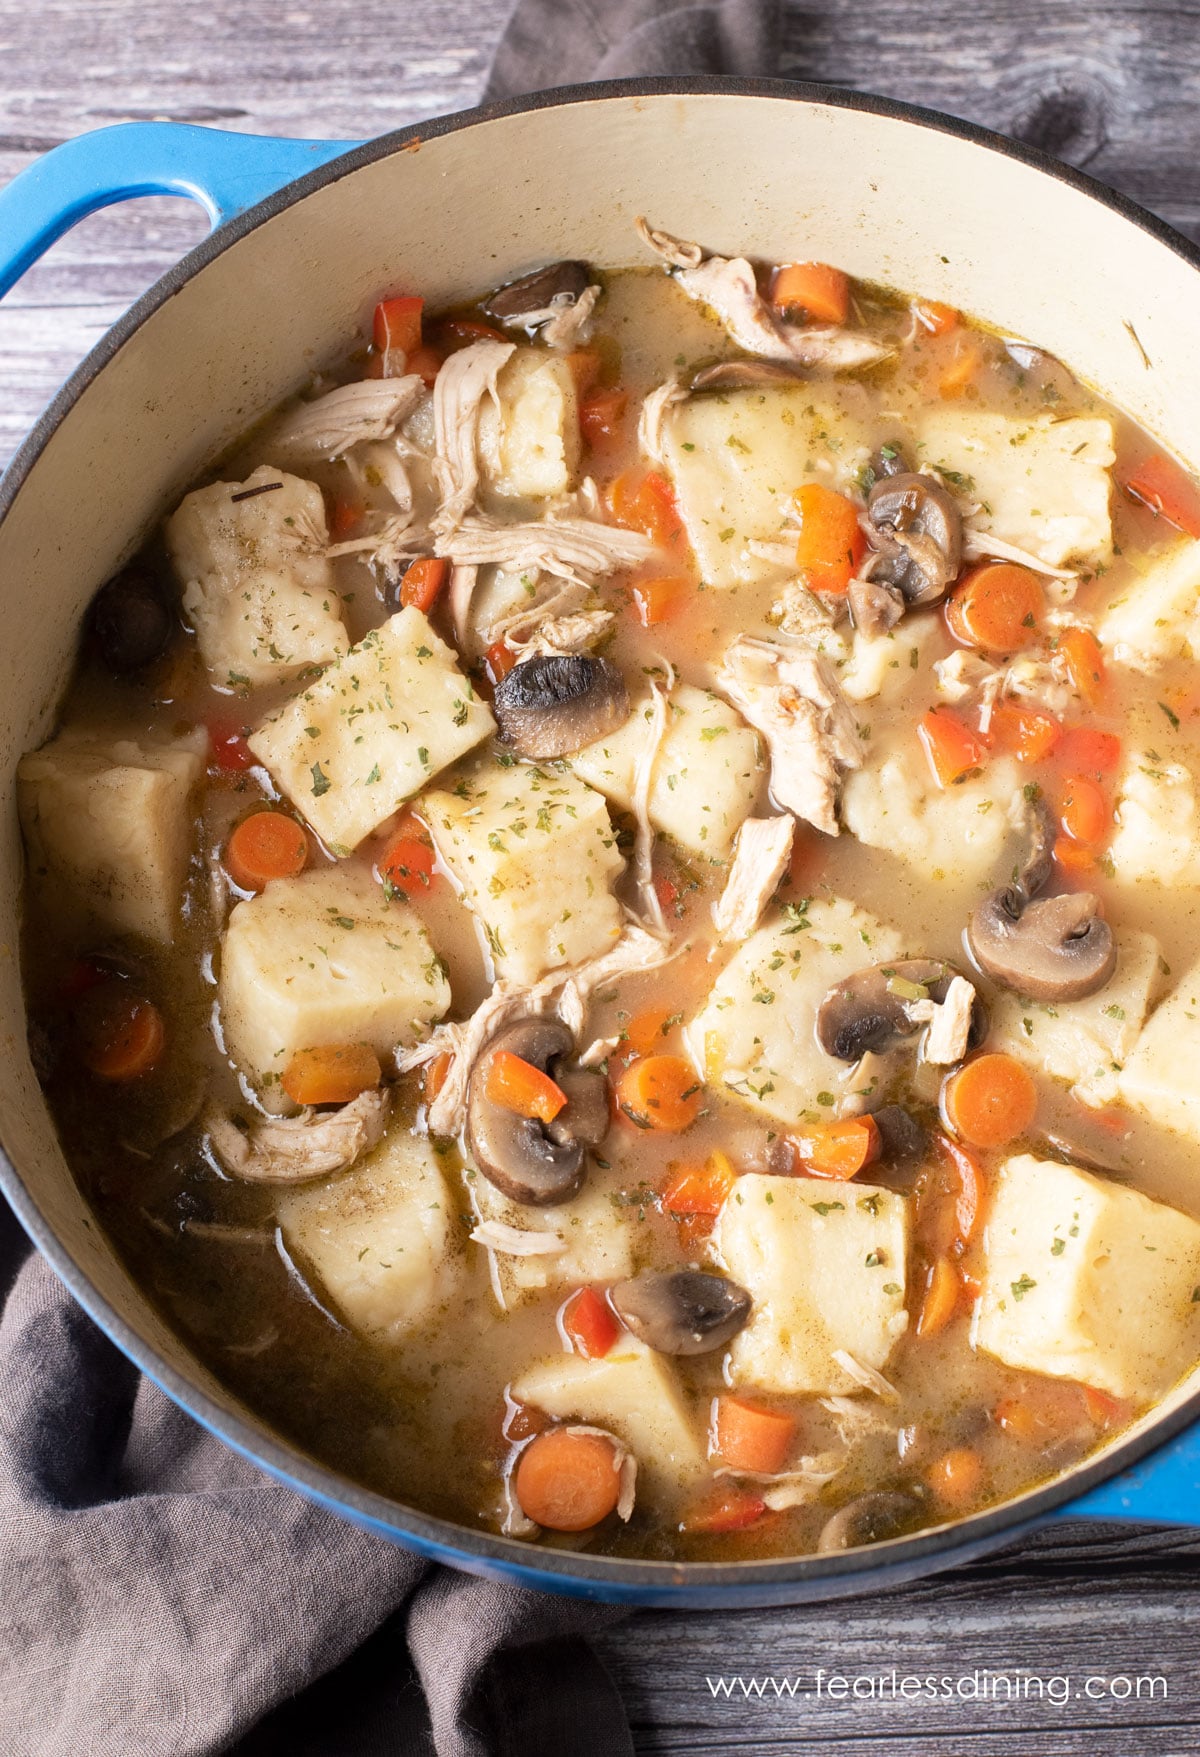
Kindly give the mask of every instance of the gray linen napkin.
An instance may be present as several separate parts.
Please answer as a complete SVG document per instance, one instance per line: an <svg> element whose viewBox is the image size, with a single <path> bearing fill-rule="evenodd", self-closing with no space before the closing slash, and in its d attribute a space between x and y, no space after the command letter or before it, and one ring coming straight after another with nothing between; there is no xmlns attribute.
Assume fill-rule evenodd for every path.
<svg viewBox="0 0 1200 1757"><path fill-rule="evenodd" d="M0 1197L0 1754L11 1757L203 1757L226 1750L256 1757L632 1757L625 1713L611 1680L581 1636L622 1614L612 1607L543 1595L450 1572L342 1521L262 1474L195 1425L109 1343L35 1255ZM486 94L489 99L590 78L689 72L768 74L775 71L776 0L728 0L714 5L663 7L650 0L520 0L498 50Z"/></svg>

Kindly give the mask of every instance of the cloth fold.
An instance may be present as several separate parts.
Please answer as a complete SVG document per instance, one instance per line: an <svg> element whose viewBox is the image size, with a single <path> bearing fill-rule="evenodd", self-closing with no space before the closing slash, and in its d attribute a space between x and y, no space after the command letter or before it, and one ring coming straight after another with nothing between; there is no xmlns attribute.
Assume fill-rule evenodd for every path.
<svg viewBox="0 0 1200 1757"><path fill-rule="evenodd" d="M624 1613L612 1607L537 1593L444 1570L338 1518L264 1475L181 1412L111 1345L28 1246L0 1197L0 1748L9 1757L206 1757L219 1752L274 1757L632 1757L632 1739L616 1688L583 1637ZM646 0L522 0L507 24L484 95L490 100L564 83L642 74L775 72L777 0L677 6Z"/></svg>

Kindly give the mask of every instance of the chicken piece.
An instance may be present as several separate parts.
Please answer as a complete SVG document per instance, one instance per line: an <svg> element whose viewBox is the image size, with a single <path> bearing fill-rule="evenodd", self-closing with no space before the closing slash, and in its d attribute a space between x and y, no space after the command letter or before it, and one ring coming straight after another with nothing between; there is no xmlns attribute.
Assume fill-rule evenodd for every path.
<svg viewBox="0 0 1200 1757"><path fill-rule="evenodd" d="M826 660L804 648L791 650L740 635L727 651L717 680L748 722L764 736L771 754L771 790L777 803L827 835L839 834L836 807L841 776L863 766L862 742L852 710Z"/></svg>
<svg viewBox="0 0 1200 1757"><path fill-rule="evenodd" d="M957 974L951 980L943 1002L928 1000L914 1002L908 1009L909 1017L915 1022L928 1023L928 1028L923 1047L923 1059L928 1063L947 1066L959 1062L966 1055L971 1029L975 990L971 982Z"/></svg>
<svg viewBox="0 0 1200 1757"><path fill-rule="evenodd" d="M735 843L732 866L723 892L713 911L714 924L721 939L731 943L743 942L754 931L789 862L795 832L795 820L788 815L761 819L748 817L739 829Z"/></svg>
<svg viewBox="0 0 1200 1757"><path fill-rule="evenodd" d="M746 352L768 359L847 371L879 362L892 350L872 337L835 327L806 329L786 323L760 295L753 265L744 258L728 259L715 255L705 257L698 245L682 242L649 227L643 217L637 220L637 229L644 242L671 266L676 283L689 298L709 307L735 343Z"/></svg>
<svg viewBox="0 0 1200 1757"><path fill-rule="evenodd" d="M205 1127L213 1150L229 1174L246 1182L297 1183L347 1169L383 1139L390 1096L382 1089L369 1089L331 1113L304 1109L299 1116L261 1121L245 1132L231 1117L213 1113L206 1118Z"/></svg>
<svg viewBox="0 0 1200 1757"><path fill-rule="evenodd" d="M370 379L341 386L312 401L301 404L282 418L266 437L273 455L285 456L298 461L336 460L359 443L388 439L413 411L426 393L424 382L418 375L397 378Z"/></svg>
<svg viewBox="0 0 1200 1757"><path fill-rule="evenodd" d="M435 473L442 500L433 525L440 535L452 532L474 505L480 479L478 443L480 412L485 397L498 407L497 380L502 369L515 352L515 344L482 340L451 355L438 372L433 395L435 430Z"/></svg>
<svg viewBox="0 0 1200 1757"><path fill-rule="evenodd" d="M457 566L498 565L511 572L543 572L572 581L580 576L607 575L620 568L634 566L652 556L655 545L643 534L582 517L553 513L536 522L500 524L478 516L464 519L453 529L437 529L436 554L450 557Z"/></svg>
<svg viewBox="0 0 1200 1757"><path fill-rule="evenodd" d="M559 616L548 617L536 624L531 633L524 637L509 633L505 636L505 644L523 659L539 655L569 655L587 652L599 644L609 632L616 620L615 612L600 609Z"/></svg>
<svg viewBox="0 0 1200 1757"><path fill-rule="evenodd" d="M663 423L667 411L676 404L685 400L689 394L679 380L672 378L648 393L644 399L638 425L638 442L641 453L651 461L665 467L668 461L663 448Z"/></svg>

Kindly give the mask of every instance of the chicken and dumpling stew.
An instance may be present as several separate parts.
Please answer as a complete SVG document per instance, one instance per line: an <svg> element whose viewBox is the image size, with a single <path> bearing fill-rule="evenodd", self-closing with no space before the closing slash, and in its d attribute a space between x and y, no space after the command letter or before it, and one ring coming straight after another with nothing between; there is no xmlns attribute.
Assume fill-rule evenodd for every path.
<svg viewBox="0 0 1200 1757"><path fill-rule="evenodd" d="M96 598L57 733L20 765L31 1048L70 1164L132 1273L215 1373L298 1445L373 1488L475 1527L615 1555L724 1560L854 1547L968 1515L1065 1471L1163 1397L1200 1359L1200 680L1200 490L1177 463L1049 356L950 310L803 260L772 267L719 256L639 222L644 266L606 273L564 261L440 314L410 290L379 303L372 337L241 440Z"/></svg>

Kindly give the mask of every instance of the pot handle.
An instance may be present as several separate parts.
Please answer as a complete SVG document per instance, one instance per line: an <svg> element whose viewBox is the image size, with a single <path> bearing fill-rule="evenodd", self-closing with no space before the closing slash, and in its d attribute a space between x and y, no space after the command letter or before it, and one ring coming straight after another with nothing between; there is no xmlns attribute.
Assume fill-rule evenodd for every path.
<svg viewBox="0 0 1200 1757"><path fill-rule="evenodd" d="M178 194L200 202L215 228L278 191L292 181L351 150L358 142L254 136L165 121L117 124L72 138L31 164L0 191L0 297L62 235L87 214L123 200L154 194Z"/></svg>
<svg viewBox="0 0 1200 1757"><path fill-rule="evenodd" d="M1200 1526L1200 1425L1194 1425L1137 1464L1054 1513L1053 1519L1088 1518L1143 1521L1151 1523Z"/></svg>

